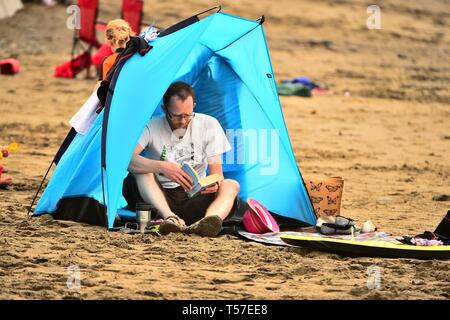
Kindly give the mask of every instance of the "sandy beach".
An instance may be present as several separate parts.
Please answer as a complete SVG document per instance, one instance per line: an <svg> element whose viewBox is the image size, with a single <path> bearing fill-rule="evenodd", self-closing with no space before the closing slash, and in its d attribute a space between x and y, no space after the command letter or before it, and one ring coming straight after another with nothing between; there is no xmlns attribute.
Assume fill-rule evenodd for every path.
<svg viewBox="0 0 450 320"><path fill-rule="evenodd" d="M1 161L15 181L9 190L0 191L0 299L331 299L450 299L450 261L402 259L350 258L301 248L268 246L227 235L205 239L195 235L170 234L162 237L107 232L105 228L52 219L49 215L34 219L27 218L27 209L55 153L70 128L68 121L90 95L97 80L85 78L83 72L75 79L53 78L53 68L70 58L72 31L66 28L66 6L47 7L36 3L27 5L13 17L0 20L0 58L16 57L21 63L21 72L13 76L0 75L0 145L18 141L20 149ZM223 11L255 20L265 14L264 28L277 81L302 75L329 86L333 94L308 98L296 97L281 97L283 111L299 168L304 175L343 176L345 181L341 214L354 218L360 223L370 219L380 230L397 235L413 235L434 229L450 207L450 202L432 200L437 195L450 195L450 2L446 0L414 1L378 1L381 11L381 30L369 30L366 26L368 1L358 0L335 1L331 0L301 1L293 0L229 1L223 0ZM216 5L216 1L190 0L155 1L146 0L144 20L168 26L195 13ZM100 20L105 21L120 15L120 1L101 1ZM372 266L380 267L382 285L377 289L367 288L367 269ZM67 287L68 266L80 267L81 288L73 289Z"/></svg>

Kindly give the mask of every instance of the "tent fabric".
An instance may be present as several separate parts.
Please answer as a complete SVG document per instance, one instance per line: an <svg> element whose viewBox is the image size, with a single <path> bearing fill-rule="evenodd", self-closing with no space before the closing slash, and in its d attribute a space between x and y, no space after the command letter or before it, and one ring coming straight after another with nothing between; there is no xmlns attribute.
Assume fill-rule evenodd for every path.
<svg viewBox="0 0 450 320"><path fill-rule="evenodd" d="M23 8L23 5L21 0L0 0L0 19L2 19L7 18L12 16L19 10Z"/></svg>
<svg viewBox="0 0 450 320"><path fill-rule="evenodd" d="M153 48L146 56L133 55L114 76L114 94L108 94L107 104L85 136L78 134L63 156L36 209L34 214L55 213L59 199L82 196L93 198L107 208L108 227L112 228L118 211L126 206L122 194L122 185L132 153L145 126L150 118L161 113L162 96L172 82L180 80L190 83L196 91L197 103L195 112L208 114L217 118L229 138L232 149L223 156L225 177L237 180L241 184L240 198L255 198L271 211L279 215L315 225L316 219L295 159L282 112L263 28L259 22L219 12L172 33L155 39L152 43ZM256 146L256 155L249 151ZM105 136L101 145L102 129ZM105 203L101 196L104 189ZM104 148L103 159L99 156Z"/></svg>

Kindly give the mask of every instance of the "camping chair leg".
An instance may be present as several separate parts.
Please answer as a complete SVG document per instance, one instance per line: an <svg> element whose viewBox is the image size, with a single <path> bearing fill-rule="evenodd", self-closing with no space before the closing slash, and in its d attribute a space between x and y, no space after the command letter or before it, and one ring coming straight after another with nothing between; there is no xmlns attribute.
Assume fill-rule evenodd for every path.
<svg viewBox="0 0 450 320"><path fill-rule="evenodd" d="M55 161L52 161L46 173L43 178L39 187L36 193L28 210L27 215L28 216L29 216L33 206L40 191L49 172L54 162Z"/></svg>
<svg viewBox="0 0 450 320"><path fill-rule="evenodd" d="M71 68L73 71L73 60L75 56L75 54L79 39L78 40L77 34L77 30L75 29L74 31L73 38L71 54Z"/></svg>
<svg viewBox="0 0 450 320"><path fill-rule="evenodd" d="M87 68L86 66L86 79L91 79L90 74L90 69L91 69L89 65Z"/></svg>

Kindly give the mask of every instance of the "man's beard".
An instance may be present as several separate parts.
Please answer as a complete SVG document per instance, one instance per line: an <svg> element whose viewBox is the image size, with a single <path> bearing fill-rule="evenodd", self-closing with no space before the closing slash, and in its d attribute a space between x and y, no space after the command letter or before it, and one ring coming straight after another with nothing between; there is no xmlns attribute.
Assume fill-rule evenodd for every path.
<svg viewBox="0 0 450 320"><path fill-rule="evenodd" d="M172 130L178 130L182 129L186 130L189 124L189 122L184 124L185 125L180 124L176 124L169 118L167 114L166 113L166 118L168 122L169 123Z"/></svg>

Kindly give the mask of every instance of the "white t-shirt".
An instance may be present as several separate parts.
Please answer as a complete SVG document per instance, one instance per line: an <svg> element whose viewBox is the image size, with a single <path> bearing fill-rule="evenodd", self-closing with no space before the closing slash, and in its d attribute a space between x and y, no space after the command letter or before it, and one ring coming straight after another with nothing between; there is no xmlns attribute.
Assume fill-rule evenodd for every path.
<svg viewBox="0 0 450 320"><path fill-rule="evenodd" d="M206 169L208 164L207 159L213 156L220 155L230 150L231 147L219 122L213 117L203 114L196 113L186 129L178 129L173 131L164 115L152 118L145 128L138 142L141 147L147 150L152 160L164 160L177 163L181 165L185 162L190 163L196 170L201 178L206 176ZM180 185L171 181L162 174L156 174L157 177L163 188L175 188Z"/></svg>

